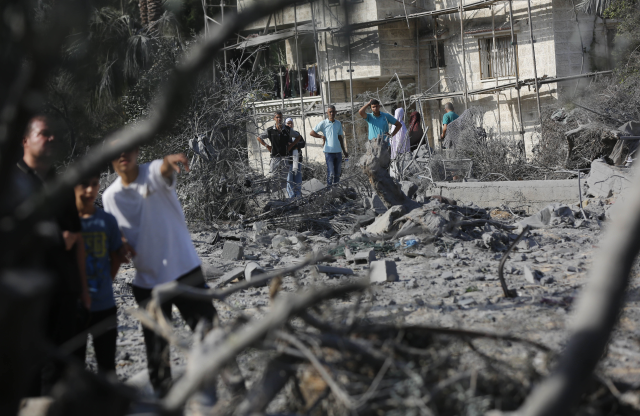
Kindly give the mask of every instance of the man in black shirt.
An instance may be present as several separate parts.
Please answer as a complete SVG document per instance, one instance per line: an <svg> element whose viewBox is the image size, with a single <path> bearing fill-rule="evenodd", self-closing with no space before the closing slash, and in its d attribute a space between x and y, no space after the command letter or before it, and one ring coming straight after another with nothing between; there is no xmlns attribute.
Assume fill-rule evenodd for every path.
<svg viewBox="0 0 640 416"><path fill-rule="evenodd" d="M48 220L57 226L59 234L52 244L43 248L42 262L41 266L54 275L54 288L47 317L46 336L57 347L75 336L78 312L78 300L87 310L90 306L90 298L86 281L84 244L81 233L81 224L75 202L75 193L71 189L64 197L61 208L51 214ZM56 143L52 122L45 116L36 116L30 120L23 138L23 158L18 162L12 178L14 191L10 193L12 200L8 205L16 207L43 188L45 181L54 177L53 160ZM53 384L61 377L62 369L60 365L48 362L42 370L42 385L33 387L32 394L49 394ZM17 262L27 263L24 259Z"/></svg>
<svg viewBox="0 0 640 416"><path fill-rule="evenodd" d="M275 125L269 128L257 138L258 142L267 148L271 155L270 168L270 176L276 180L280 190L286 186L286 179L291 162L290 154L293 149L299 143L300 136L291 142L291 132L288 126L283 123L283 114L279 111L274 114ZM270 145L264 141L269 139Z"/></svg>

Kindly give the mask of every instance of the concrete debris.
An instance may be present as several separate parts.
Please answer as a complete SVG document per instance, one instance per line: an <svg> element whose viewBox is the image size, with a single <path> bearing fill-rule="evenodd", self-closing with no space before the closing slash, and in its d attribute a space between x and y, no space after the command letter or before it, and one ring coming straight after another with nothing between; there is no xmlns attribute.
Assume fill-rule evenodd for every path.
<svg viewBox="0 0 640 416"><path fill-rule="evenodd" d="M395 225L394 224L395 220L399 218L406 213L405 207L398 205L390 208L387 212L380 216L370 225L366 229L367 232L373 234L382 235L386 234L390 232L394 229Z"/></svg>
<svg viewBox="0 0 640 416"><path fill-rule="evenodd" d="M411 198L415 195L418 190L418 185L410 181L401 181L400 184L402 192L408 197L406 198Z"/></svg>
<svg viewBox="0 0 640 416"><path fill-rule="evenodd" d="M204 239L204 242L211 245L216 244L219 240L220 242L220 236L218 232L215 232L215 233L207 235Z"/></svg>
<svg viewBox="0 0 640 416"><path fill-rule="evenodd" d="M375 250L364 250L366 251L361 251L356 254L353 258L353 262L356 264L370 264L371 262L376 261L376 259Z"/></svg>
<svg viewBox="0 0 640 416"><path fill-rule="evenodd" d="M371 262L370 274L369 274L371 283L389 282L395 282L399 280L396 264L394 261L384 260L377 261Z"/></svg>
<svg viewBox="0 0 640 416"><path fill-rule="evenodd" d="M211 278L221 276L225 273L224 272L218 268L210 264L206 263L203 262L201 266L203 273L206 278Z"/></svg>
<svg viewBox="0 0 640 416"><path fill-rule="evenodd" d="M540 280L544 277L543 273L537 270L532 270L528 265L524 265L523 276L526 281L531 284L539 284Z"/></svg>
<svg viewBox="0 0 640 416"><path fill-rule="evenodd" d="M221 255L223 259L232 260L241 260L244 255L244 251L243 246L238 244L226 241Z"/></svg>
<svg viewBox="0 0 640 416"><path fill-rule="evenodd" d="M439 202L443 204L453 205L457 205L457 201L454 200L450 198L439 195L430 195L432 196L428 196L425 200L424 203L429 203L431 199Z"/></svg>
<svg viewBox="0 0 640 416"><path fill-rule="evenodd" d="M245 269L244 267L237 267L228 272L224 273L220 278L217 287L222 287L231 282L243 276Z"/></svg>
<svg viewBox="0 0 640 416"><path fill-rule="evenodd" d="M320 273L331 274L337 274L352 275L354 274L353 270L348 268L335 267L319 265L315 266L316 270Z"/></svg>
<svg viewBox="0 0 640 416"><path fill-rule="evenodd" d="M371 197L365 197L363 200L363 205L365 209L369 210L373 210L377 215L384 214L387 210L387 208L378 195L375 195Z"/></svg>
<svg viewBox="0 0 640 416"><path fill-rule="evenodd" d="M285 236L279 235L275 235L277 236L274 236L271 243L272 247L272 248L276 249L280 247L282 245L290 245L290 241Z"/></svg>
<svg viewBox="0 0 640 416"><path fill-rule="evenodd" d="M248 262L244 269L244 274L245 280L250 281L255 277L261 274L265 273L265 269L261 268L259 264L254 262ZM266 286L268 282L266 280L263 285Z"/></svg>
<svg viewBox="0 0 640 416"><path fill-rule="evenodd" d="M575 218L573 212L569 206L557 203L555 204L551 204L537 213L516 223L521 231L528 224L532 229L539 228L554 227L562 225L573 225Z"/></svg>
<svg viewBox="0 0 640 416"><path fill-rule="evenodd" d="M585 181L585 188L584 193L593 197L602 198L610 198L615 195L624 196L626 190L632 186L630 168L626 167L621 167L608 165L603 159L595 160L591 164L591 169Z"/></svg>

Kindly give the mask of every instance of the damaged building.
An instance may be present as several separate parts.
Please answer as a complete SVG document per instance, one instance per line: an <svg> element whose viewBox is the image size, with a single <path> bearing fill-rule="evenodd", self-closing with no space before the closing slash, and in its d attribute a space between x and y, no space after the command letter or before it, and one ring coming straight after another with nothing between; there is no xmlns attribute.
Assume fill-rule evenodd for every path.
<svg viewBox="0 0 640 416"><path fill-rule="evenodd" d="M402 89L392 102L384 102L383 111L391 112L396 105L422 114L430 146L439 146L445 103L452 102L459 114L470 105L482 110L484 128L500 136L523 141L526 152L530 152L535 140L533 133L541 118L541 108L573 94L577 89L586 87L592 77L608 73L615 22L584 14L569 0L498 1L490 0L453 2L371 0L324 0L288 7L247 27L242 34L248 38L226 49L261 50L259 64L270 68L274 75L274 99L253 102L255 120L249 123L248 145L254 169L268 160L268 154L255 143L255 122L260 126L271 124L273 111L279 110L294 118L296 129L307 134L307 158L322 161L321 140L308 137L308 133L323 116L327 105L334 104L342 115L347 139L357 150L362 144L351 139L366 134L366 125L356 114L363 102L362 95L374 97L392 82L397 81ZM309 82L309 74L313 73L317 85L297 88L299 68L304 76L303 85ZM239 0L239 11L253 4L252 0Z"/></svg>

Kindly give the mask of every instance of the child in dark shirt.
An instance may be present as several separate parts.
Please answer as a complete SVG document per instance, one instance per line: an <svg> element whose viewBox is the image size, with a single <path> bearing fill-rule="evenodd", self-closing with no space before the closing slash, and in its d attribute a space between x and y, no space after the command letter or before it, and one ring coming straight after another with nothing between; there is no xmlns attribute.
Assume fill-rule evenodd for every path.
<svg viewBox="0 0 640 416"><path fill-rule="evenodd" d="M115 372L115 365L117 330L117 313L112 284L121 264L127 261L120 231L116 219L111 215L95 205L100 185L98 175L87 179L75 187L76 204L80 217L86 254L85 260L87 279L91 301L91 306L87 316L79 326L78 331L87 331L93 335L93 344L99 372ZM86 344L76 352L78 356L84 362L86 352ZM97 329L92 329L95 325L101 323Z"/></svg>

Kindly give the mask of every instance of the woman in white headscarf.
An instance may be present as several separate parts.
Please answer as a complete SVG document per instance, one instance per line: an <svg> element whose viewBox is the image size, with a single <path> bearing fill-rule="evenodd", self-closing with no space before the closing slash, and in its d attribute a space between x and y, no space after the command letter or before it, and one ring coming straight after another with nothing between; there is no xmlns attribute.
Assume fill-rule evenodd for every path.
<svg viewBox="0 0 640 416"><path fill-rule="evenodd" d="M396 108L394 117L400 122L402 126L400 131L392 138L391 145L391 159L396 159L399 154L410 152L410 141L408 135L408 131L406 126L403 120L404 116L404 108Z"/></svg>

